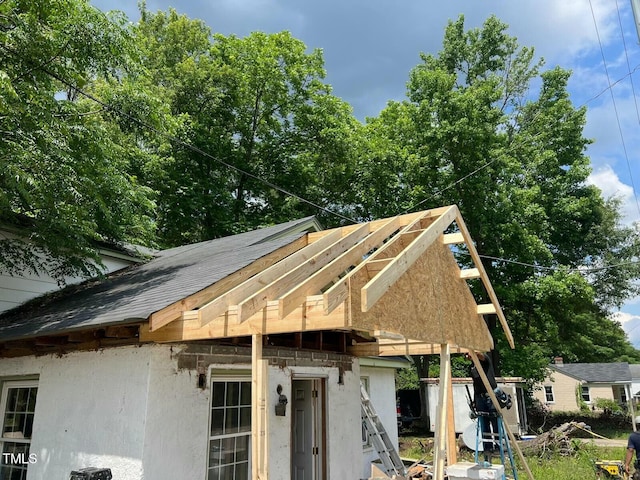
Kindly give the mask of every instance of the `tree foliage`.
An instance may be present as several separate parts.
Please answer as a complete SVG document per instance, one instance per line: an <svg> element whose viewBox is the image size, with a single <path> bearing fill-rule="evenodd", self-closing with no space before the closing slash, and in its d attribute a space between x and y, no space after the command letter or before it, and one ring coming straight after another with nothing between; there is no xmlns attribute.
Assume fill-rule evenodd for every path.
<svg viewBox="0 0 640 480"><path fill-rule="evenodd" d="M590 162L584 151L590 141L583 136L586 109L573 107L566 88L570 73L558 67L542 71L543 61L535 61L533 49L521 47L506 32L507 26L491 16L480 29L465 30L463 16L446 27L442 51L437 55L424 55L410 74L405 102L390 102L383 112L367 125L369 153L358 166L357 177L362 180L358 202L361 217L387 216L407 210L457 204L473 237L515 337L516 351L510 351L491 318L490 325L496 335L502 373L541 378L550 359L559 354L572 361L640 360L618 323L609 318L610 310L637 292L638 265L630 262L638 258L639 232L621 225L616 201L606 201L596 187L589 184ZM470 262L465 252L456 252L464 263ZM479 287L475 292L481 301L484 293Z"/></svg>
<svg viewBox="0 0 640 480"><path fill-rule="evenodd" d="M128 242L145 243L150 241L153 228L151 193L127 173L106 126L99 118L100 105L77 98L75 87L86 87L95 77L112 78L127 67L131 43L124 27L124 17L109 17L80 0L57 0L42 3L16 0L8 0L0 3L0 212L0 222L4 228L15 229L15 234L0 238L0 270L16 273L25 270L46 271L59 280L74 274L92 275L100 271L97 242Z"/></svg>
<svg viewBox="0 0 640 480"><path fill-rule="evenodd" d="M320 50L308 53L305 45L287 32L272 34L256 32L246 37L215 35L199 20L192 20L173 11L152 13L143 8L141 20L135 29L136 40L141 50L147 76L134 80L158 89L182 127L158 165L140 165L146 182L159 193L159 233L162 244L174 245L222 236L319 212L318 208L299 199L303 198L318 206L339 209L335 198L345 192L352 161L353 138L359 127L346 103L331 94L331 87L322 81L325 74ZM149 148L159 150L150 141Z"/></svg>

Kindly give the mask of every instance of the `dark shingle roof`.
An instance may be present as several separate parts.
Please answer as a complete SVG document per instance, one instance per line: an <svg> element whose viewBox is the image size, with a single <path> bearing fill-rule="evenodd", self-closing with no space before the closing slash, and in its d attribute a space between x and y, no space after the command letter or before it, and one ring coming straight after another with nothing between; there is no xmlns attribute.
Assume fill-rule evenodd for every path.
<svg viewBox="0 0 640 480"><path fill-rule="evenodd" d="M551 365L552 369L556 370L579 380L592 383L608 383L631 382L631 375L628 362L618 362L616 363L581 363L557 365L558 364Z"/></svg>
<svg viewBox="0 0 640 480"><path fill-rule="evenodd" d="M133 266L111 275L105 279L89 281L36 299L0 315L0 340L11 340L145 320L153 313L207 287L258 259L290 243L301 236L307 229L315 230L317 225L313 216L271 227L213 240L161 251L149 262Z"/></svg>

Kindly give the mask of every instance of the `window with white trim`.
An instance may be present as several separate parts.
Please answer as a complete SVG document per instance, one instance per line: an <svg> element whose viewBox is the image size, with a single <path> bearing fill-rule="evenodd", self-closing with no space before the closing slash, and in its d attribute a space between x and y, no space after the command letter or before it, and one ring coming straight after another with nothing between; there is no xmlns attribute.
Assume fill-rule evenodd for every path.
<svg viewBox="0 0 640 480"><path fill-rule="evenodd" d="M246 480L250 477L251 441L251 380L229 380L213 379L211 386L211 406L208 469L207 480Z"/></svg>
<svg viewBox="0 0 640 480"><path fill-rule="evenodd" d="M582 400L588 403L590 403L591 402L590 395L589 387L587 386L581 386L581 394Z"/></svg>
<svg viewBox="0 0 640 480"><path fill-rule="evenodd" d="M545 401L548 403L552 403L556 400L554 398L553 387L549 385L545 386L544 385L545 397Z"/></svg>
<svg viewBox="0 0 640 480"><path fill-rule="evenodd" d="M2 455L0 459L0 480L25 480L27 476L27 469L30 459L30 448L34 418L36 399L38 388L37 381L10 381L4 382L0 399L0 411L3 415L0 419L0 451Z"/></svg>

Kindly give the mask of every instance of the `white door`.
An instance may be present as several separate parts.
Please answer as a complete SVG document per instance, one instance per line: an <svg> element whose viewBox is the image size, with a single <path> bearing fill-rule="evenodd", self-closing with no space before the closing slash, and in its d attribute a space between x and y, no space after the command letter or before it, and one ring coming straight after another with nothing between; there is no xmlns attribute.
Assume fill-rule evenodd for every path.
<svg viewBox="0 0 640 480"><path fill-rule="evenodd" d="M323 478L324 433L323 422L323 381L319 379L297 379L292 382L292 411L291 474L292 480L319 480Z"/></svg>

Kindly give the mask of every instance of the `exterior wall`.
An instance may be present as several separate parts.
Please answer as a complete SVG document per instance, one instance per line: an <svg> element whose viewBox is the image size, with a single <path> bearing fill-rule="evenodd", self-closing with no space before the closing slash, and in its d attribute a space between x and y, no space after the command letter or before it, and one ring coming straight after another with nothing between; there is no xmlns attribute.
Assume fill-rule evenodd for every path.
<svg viewBox="0 0 640 480"><path fill-rule="evenodd" d="M47 293L60 289L56 281L47 275L39 275L28 272L25 272L18 276L11 276L7 274L0 274L0 312L14 308L29 300ZM126 259L119 256L111 256L103 253L102 260L105 266L104 273L107 274L129 266L133 263L132 259ZM70 277L65 280L67 284L79 283L85 279L78 277Z"/></svg>
<svg viewBox="0 0 640 480"><path fill-rule="evenodd" d="M198 376L195 370L178 369L175 352L179 347L157 346L151 349L144 442L142 462L144 467L144 478L148 480L160 480L183 479L205 480L208 450L210 390L210 384L204 389L198 388ZM113 474L114 480L119 479Z"/></svg>
<svg viewBox="0 0 640 480"><path fill-rule="evenodd" d="M37 455L37 462L28 467L28 480L36 480L48 478L68 478L72 470L91 466L111 468L114 478L130 479L134 480L143 478L142 450L144 441L147 391L151 348L120 348L96 352L85 352L69 354L60 358L51 356L4 359L0 362L0 380L9 380L38 375L38 393L34 421L31 452Z"/></svg>
<svg viewBox="0 0 640 480"><path fill-rule="evenodd" d="M202 361L207 356L197 355L195 363L181 353L194 346L146 345L73 353L62 356L25 357L0 360L0 381L38 377L38 391L31 448L38 461L28 467L28 480L47 478L69 478L70 471L88 467L110 468L114 479L141 480L206 479L209 430L210 388L212 376L237 373L250 376L250 365L244 355L219 355L220 363ZM291 400L292 381L298 378L323 378L325 383L326 447L326 478L350 480L370 476L370 459L364 459L361 438L360 393L360 367L357 361L346 356L304 352L309 359L295 358L299 353L288 349L270 352L266 406L270 479L290 478L291 405L283 418L276 416L274 406L279 398L275 388L280 384L285 395ZM366 367L375 404L386 406L377 409L393 440L397 441L395 417L395 395L393 369ZM199 375L204 372L206 376L205 389L198 386Z"/></svg>
<svg viewBox="0 0 640 480"><path fill-rule="evenodd" d="M395 368L383 368L375 366L360 366L360 377L367 377L369 381L369 396L373 406L388 434L388 436L393 445L398 446L398 429L396 409L395 378ZM371 463L379 457L373 446L369 446L363 449L363 468L360 476L355 478L368 478L371 474ZM360 431L360 424L357 429ZM360 394L358 390L358 399ZM360 415L360 409L357 414Z"/></svg>
<svg viewBox="0 0 640 480"><path fill-rule="evenodd" d="M546 377L541 389L535 389L532 395L544 405L552 411L575 411L579 409L576 398L576 388L582 383L573 378L558 372L554 372ZM554 402L547 402L545 397L544 386L552 386L554 397Z"/></svg>
<svg viewBox="0 0 640 480"><path fill-rule="evenodd" d="M593 403L597 398L601 398L611 400L615 400L614 398L613 389L612 385L601 385L585 384L589 387L590 399L591 401L587 403L589 404Z"/></svg>

